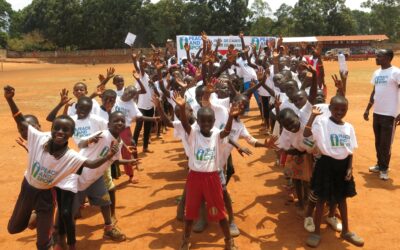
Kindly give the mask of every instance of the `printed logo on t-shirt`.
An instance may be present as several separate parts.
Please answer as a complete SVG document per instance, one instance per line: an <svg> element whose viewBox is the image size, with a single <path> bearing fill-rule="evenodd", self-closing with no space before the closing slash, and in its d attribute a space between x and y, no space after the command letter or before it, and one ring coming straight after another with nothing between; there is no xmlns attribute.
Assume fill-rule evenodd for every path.
<svg viewBox="0 0 400 250"><path fill-rule="evenodd" d="M380 76L376 76L374 80L374 81L376 85L383 84L387 84L388 82L389 76L387 75L378 75Z"/></svg>
<svg viewBox="0 0 400 250"><path fill-rule="evenodd" d="M74 137L79 138L85 137L90 135L90 128L92 127L88 126L83 126L85 127L76 127L74 133Z"/></svg>
<svg viewBox="0 0 400 250"><path fill-rule="evenodd" d="M122 112L125 116L126 116L129 110L125 108L119 106L115 106L115 110L118 111Z"/></svg>
<svg viewBox="0 0 400 250"><path fill-rule="evenodd" d="M110 148L107 146L105 146L102 150L99 155L99 157L103 157L108 153Z"/></svg>
<svg viewBox="0 0 400 250"><path fill-rule="evenodd" d="M214 146L213 148L209 148L203 149L202 148L198 149L196 153L195 154L196 160L201 161L209 161L215 159L215 153L216 149Z"/></svg>
<svg viewBox="0 0 400 250"><path fill-rule="evenodd" d="M38 181L48 184L50 184L53 182L54 178L57 173L57 171L52 170L48 169L45 167L41 166L39 162L35 161L32 165L32 167L31 176Z"/></svg>
<svg viewBox="0 0 400 250"><path fill-rule="evenodd" d="M339 134L331 134L330 137L331 146L334 147L350 147L350 137L349 135Z"/></svg>

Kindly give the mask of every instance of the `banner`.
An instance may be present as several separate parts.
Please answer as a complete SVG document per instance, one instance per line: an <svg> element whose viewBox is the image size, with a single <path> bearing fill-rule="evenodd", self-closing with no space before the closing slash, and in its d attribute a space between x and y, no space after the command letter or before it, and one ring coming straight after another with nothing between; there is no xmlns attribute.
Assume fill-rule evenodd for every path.
<svg viewBox="0 0 400 250"><path fill-rule="evenodd" d="M178 35L176 41L178 60L179 62L183 58L187 58L186 52L184 48L185 43L188 43L190 46L190 54L195 53L195 55L202 46L202 41L201 36L183 35ZM222 40L218 50L219 54L225 55L230 44L234 44L235 48L241 50L242 48L241 41L239 36L208 36L208 39L212 41L212 49L215 49L216 44L218 39ZM263 47L268 44L268 42L272 40L276 40L276 37L267 37L249 36L245 36L244 39L245 45L257 44L256 45L258 51L260 46Z"/></svg>

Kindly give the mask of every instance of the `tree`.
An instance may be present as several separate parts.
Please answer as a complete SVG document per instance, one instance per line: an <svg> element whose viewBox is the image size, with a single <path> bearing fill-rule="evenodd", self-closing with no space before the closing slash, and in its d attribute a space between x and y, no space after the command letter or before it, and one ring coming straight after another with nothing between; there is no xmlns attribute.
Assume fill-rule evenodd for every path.
<svg viewBox="0 0 400 250"><path fill-rule="evenodd" d="M262 17L266 17L271 16L272 12L270 6L267 1L263 0L254 0L253 4L251 5L250 12L252 16L252 20L256 20Z"/></svg>
<svg viewBox="0 0 400 250"><path fill-rule="evenodd" d="M371 21L371 17L370 13L358 10L352 10L352 15L355 22L355 33L358 34L371 34L372 26Z"/></svg>
<svg viewBox="0 0 400 250"><path fill-rule="evenodd" d="M10 23L10 16L12 13L11 5L4 0L0 0L0 48L5 48L7 44L7 41L8 37L7 33L9 29Z"/></svg>
<svg viewBox="0 0 400 250"><path fill-rule="evenodd" d="M276 21L272 30L272 34L286 36L291 36L295 34L294 25L294 21L295 21L292 14L293 10L294 9L290 6L286 4L282 4L276 11L274 14L275 18L276 16Z"/></svg>

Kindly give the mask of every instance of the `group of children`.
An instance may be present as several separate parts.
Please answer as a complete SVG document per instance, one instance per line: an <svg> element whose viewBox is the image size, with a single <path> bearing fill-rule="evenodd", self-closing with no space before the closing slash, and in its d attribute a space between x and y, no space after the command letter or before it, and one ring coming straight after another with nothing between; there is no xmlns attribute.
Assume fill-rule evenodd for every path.
<svg viewBox="0 0 400 250"><path fill-rule="evenodd" d="M310 234L306 241L308 246L317 247L320 241L320 228L325 202L329 203L330 211L326 221L347 241L359 246L364 244L363 239L349 230L346 198L356 195L352 171L353 152L357 145L354 128L343 120L349 107L345 95L346 91L347 71L332 77L337 89L329 104L325 104L327 90L324 80L324 72L319 48L311 47L312 54L311 58L303 56L306 47L296 47L291 51L282 44L282 39L258 48L244 44L244 33L239 34L243 46L240 51L231 46L225 56L218 54L218 43L214 50L205 32L202 36L203 45L196 55L190 55L190 46L186 44L187 57L178 63L177 58L167 51L163 57L160 50L154 47L150 60L140 54L132 54L133 76L138 84L125 86L123 77L115 74L114 68L108 69L106 76L99 75L100 83L94 93L89 97L86 84L79 82L74 85L73 94L77 99L76 104L71 101L65 88L60 93L60 102L48 115L47 120L52 122L51 133L41 132L39 123L34 116L23 116L13 101L15 90L10 85L4 88L5 96L23 139L27 140L26 149L29 155L29 163L17 202L8 226L9 233L22 232L32 220L36 220L38 249L51 249L55 237L54 249L75 249L75 217L87 197L91 205L99 206L104 220L104 237L117 241L125 241L125 235L116 227L115 202L116 190L112 179L120 176L118 164L124 164L124 172L132 183L139 182L134 171L138 169L137 144L140 133L144 125L143 152L149 153L150 134L153 126L158 133L163 126L173 128L175 137L181 140L188 162L188 173L187 180L177 211L177 219L185 221L180 249L189 249L191 231L202 232L208 224L207 220L218 221L225 238L225 249L238 249L233 240L240 232L234 221L232 202L227 188L230 178L235 172L231 153L234 148L242 155L253 154L249 149L240 145L238 141L241 137L253 147L264 147L274 151L290 187L294 187L299 206L305 216L304 227ZM264 142L254 139L240 118L248 113L250 100L254 94L262 119L261 131L266 137ZM58 204L54 237L50 237L53 223L54 203ZM71 136L79 149L79 153L68 147L68 140ZM106 83L112 79L116 89L106 89ZM335 213L338 206L342 223L337 219ZM133 136L130 127L135 121L136 125ZM64 115L56 116L62 107ZM95 100L98 95L101 99L101 105ZM22 139L18 143L25 145Z"/></svg>

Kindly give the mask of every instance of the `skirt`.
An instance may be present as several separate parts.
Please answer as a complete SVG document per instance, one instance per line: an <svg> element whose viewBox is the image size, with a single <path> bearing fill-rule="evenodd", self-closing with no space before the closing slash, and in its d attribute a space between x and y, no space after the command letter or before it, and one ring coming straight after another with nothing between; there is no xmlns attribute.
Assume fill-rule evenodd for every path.
<svg viewBox="0 0 400 250"><path fill-rule="evenodd" d="M284 167L285 176L287 176L293 179L296 179L305 181L309 182L311 178L313 162L312 155L310 154L304 153L306 154L296 155L287 155Z"/></svg>
<svg viewBox="0 0 400 250"><path fill-rule="evenodd" d="M327 201L331 203L337 203L348 197L354 197L357 193L356 194L355 183L353 177L348 181L344 180L346 175L350 156L342 160L338 160L325 155L322 155L317 161L315 167L313 175L311 179L311 188L319 200Z"/></svg>

